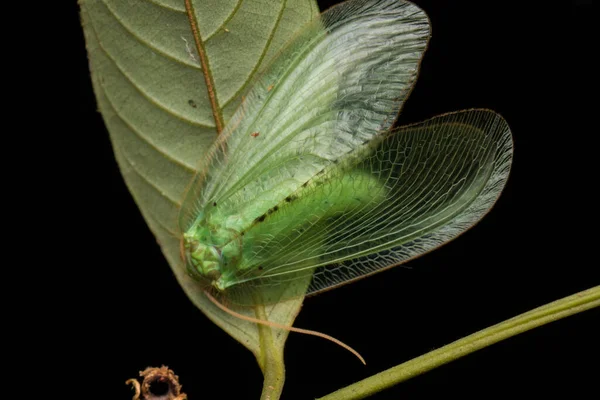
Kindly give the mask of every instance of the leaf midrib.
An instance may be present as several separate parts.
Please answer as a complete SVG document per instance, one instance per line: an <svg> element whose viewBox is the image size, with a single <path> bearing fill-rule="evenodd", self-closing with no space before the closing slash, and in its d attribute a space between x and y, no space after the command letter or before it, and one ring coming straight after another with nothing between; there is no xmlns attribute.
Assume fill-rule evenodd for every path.
<svg viewBox="0 0 600 400"><path fill-rule="evenodd" d="M197 51L199 56L202 68L202 72L205 79L209 100L216 126L217 134L219 134L223 131L224 123L223 116L216 97L215 86L213 75L211 70L202 39L201 39L198 25L191 0L185 0L186 11L196 46Z"/></svg>
<svg viewBox="0 0 600 400"><path fill-rule="evenodd" d="M225 125L223 114L223 109L238 97L248 86L264 59L278 28L287 5L287 0L283 0L275 22L263 49L256 63L250 72L246 80L234 94L220 106L217 97L216 87L204 44L211 38L232 19L239 9L244 0L239 0L233 10L226 19L206 40L202 40L200 33L199 25L191 0L185 0L186 11L200 60L214 119L216 124L217 134L221 133Z"/></svg>

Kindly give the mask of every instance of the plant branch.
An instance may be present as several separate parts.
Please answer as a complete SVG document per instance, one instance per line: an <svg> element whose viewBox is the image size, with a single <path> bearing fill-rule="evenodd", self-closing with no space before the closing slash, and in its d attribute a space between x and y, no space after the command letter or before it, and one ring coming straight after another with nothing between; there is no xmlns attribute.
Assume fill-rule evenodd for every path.
<svg viewBox="0 0 600 400"><path fill-rule="evenodd" d="M440 366L503 340L554 321L600 306L600 285L567 297L545 305L475 333L436 350L372 376L321 398L320 400L353 400L362 399L411 378L422 374Z"/></svg>

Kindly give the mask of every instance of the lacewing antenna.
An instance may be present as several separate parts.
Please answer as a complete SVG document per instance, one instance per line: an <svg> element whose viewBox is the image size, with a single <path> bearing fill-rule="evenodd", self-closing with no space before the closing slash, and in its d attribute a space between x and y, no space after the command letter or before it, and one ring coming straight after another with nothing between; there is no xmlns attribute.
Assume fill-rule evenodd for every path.
<svg viewBox="0 0 600 400"><path fill-rule="evenodd" d="M364 359L357 351L334 337L315 331L292 327L265 320L246 316L238 313L228 308L216 300L211 294L204 290L205 294L210 301L223 311L236 318L250 322L293 332L315 336L328 340L344 348L353 354L366 366L366 362Z"/></svg>

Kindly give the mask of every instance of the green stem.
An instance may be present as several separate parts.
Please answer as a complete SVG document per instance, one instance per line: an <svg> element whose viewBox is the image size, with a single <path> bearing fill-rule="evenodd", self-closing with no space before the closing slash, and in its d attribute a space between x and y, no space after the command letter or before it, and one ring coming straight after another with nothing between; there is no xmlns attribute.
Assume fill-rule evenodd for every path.
<svg viewBox="0 0 600 400"><path fill-rule="evenodd" d="M485 329L431 352L372 376L321 398L320 400L351 400L362 399L404 381L500 341L543 325L592 308L600 306L600 285L545 305Z"/></svg>
<svg viewBox="0 0 600 400"><path fill-rule="evenodd" d="M285 369L282 350L275 345L272 329L268 326L257 324L260 340L260 355L258 359L259 364L264 376L263 389L260 400L279 400L283 389L285 378ZM263 320L268 320L264 306L258 304L255 308L255 313L257 318Z"/></svg>

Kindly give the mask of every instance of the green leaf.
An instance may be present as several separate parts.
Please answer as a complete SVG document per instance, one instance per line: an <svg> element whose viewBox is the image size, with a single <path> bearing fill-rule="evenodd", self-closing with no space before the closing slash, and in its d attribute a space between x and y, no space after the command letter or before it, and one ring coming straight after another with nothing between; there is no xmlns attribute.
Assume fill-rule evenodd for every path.
<svg viewBox="0 0 600 400"><path fill-rule="evenodd" d="M80 0L81 13L97 102L111 137L116 158L126 183L178 280L191 300L214 322L254 353L264 371L268 362L275 363L281 376L283 369L281 352L287 336L286 330L274 332L234 318L217 309L204 295L198 284L187 275L180 259L177 217L184 192L206 151L238 106L251 81L272 59L298 28L315 17L319 11L313 0ZM291 325L303 303L300 298L261 309L245 309L242 313L262 316L282 324Z"/></svg>

